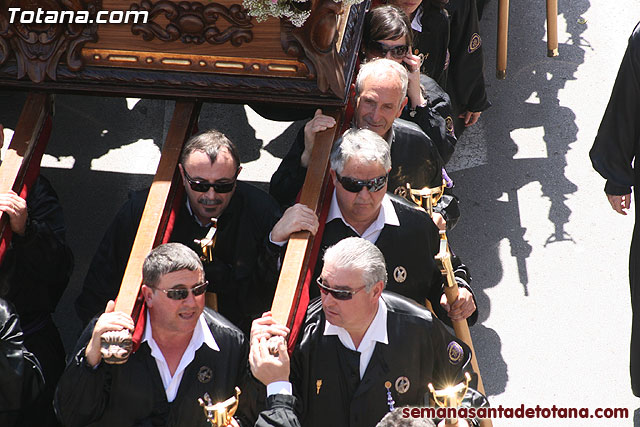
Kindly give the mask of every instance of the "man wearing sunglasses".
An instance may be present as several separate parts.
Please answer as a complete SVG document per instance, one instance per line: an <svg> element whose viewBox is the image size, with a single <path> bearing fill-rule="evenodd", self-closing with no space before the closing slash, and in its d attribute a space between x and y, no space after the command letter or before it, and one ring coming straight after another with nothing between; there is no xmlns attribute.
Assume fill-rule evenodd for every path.
<svg viewBox="0 0 640 427"><path fill-rule="evenodd" d="M302 330L302 335L291 354L290 383L286 382L287 358L280 356L282 345L268 375L257 362L267 358L262 349L260 358L255 357L256 350L271 336L286 336L287 329L275 323L269 312L253 322L251 334L251 369L267 386L268 401L274 401L279 394L281 407L268 413L273 426L297 425L291 422L291 399L284 398L288 394L293 394L297 403L294 410L302 426L309 427L330 425L334 427L373 426L395 407L408 406L428 406L428 384L433 383L437 390L463 382L465 371L475 377L470 363L471 353L467 346L448 332L440 321L433 318L429 311L394 293L385 291L388 269L382 252L373 244L362 238L350 237L328 248L324 254L324 265L318 283L322 296L310 303ZM473 378L461 406L486 406L486 399L474 389L477 381Z"/></svg>
<svg viewBox="0 0 640 427"><path fill-rule="evenodd" d="M276 202L266 193L237 179L241 169L238 153L233 143L220 132L211 130L189 138L181 154L179 169L184 187L184 196L177 213L170 241L182 243L201 254L202 250L196 240L203 239L212 226L212 218L217 219L213 259L204 261L205 274L210 290L217 294L218 311L247 333L252 319L270 307L277 280L277 259L280 254L279 249L268 241L269 233L280 216L280 210ZM81 320L85 323L105 306L107 301L116 297L144 208L148 190L134 193L121 210L106 233L87 274L82 292L76 302L76 309Z"/></svg>
<svg viewBox="0 0 640 427"><path fill-rule="evenodd" d="M250 413L252 387L246 373L248 345L242 332L213 310L204 307L206 283L202 263L194 251L179 243L167 243L152 250L144 260L142 293L147 307L145 327L141 344L123 364L106 364L101 361L101 336L108 331L133 330L134 324L130 316L121 312L114 312L114 301L109 301L103 314L88 325L81 336L58 386L55 405L59 416L65 426L130 426L135 425L204 426L208 424L196 400L207 392L215 403L235 396L234 387L239 386L243 393L236 416L243 426L253 425L254 418Z"/></svg>
<svg viewBox="0 0 640 427"><path fill-rule="evenodd" d="M401 198L386 194L388 176L392 168L389 146L383 138L368 129L350 129L334 144L330 159L331 167L330 174L335 188L332 195L321 238L320 253L345 238L359 236L375 244L385 256L389 281L387 288L424 305L428 299L437 315L444 320L448 318L456 320L468 319L471 325L477 320L476 304L469 284L471 279L468 271L457 256L452 257L456 280L460 288L459 298L450 308L443 291L443 277L434 259L439 249L439 231L429 216L423 211ZM323 267L322 260L318 257L315 266L313 279L319 278ZM318 296L319 292L315 286L310 286L310 297Z"/></svg>
<svg viewBox="0 0 640 427"><path fill-rule="evenodd" d="M390 59L376 59L361 66L356 81L356 106L352 126L359 129L369 129L385 139L391 147L391 157L393 161L393 167L389 175L389 190L394 191L400 187L404 189L409 182L413 188L440 186L442 182L442 168L453 152L454 145L438 146L415 124L398 118L407 102L406 93L408 85L408 74L404 67ZM292 204L303 185L311 152L313 148L316 134L337 125L332 117L323 115L321 110L317 110L315 117L304 126L271 179L269 191L281 204L287 206Z"/></svg>

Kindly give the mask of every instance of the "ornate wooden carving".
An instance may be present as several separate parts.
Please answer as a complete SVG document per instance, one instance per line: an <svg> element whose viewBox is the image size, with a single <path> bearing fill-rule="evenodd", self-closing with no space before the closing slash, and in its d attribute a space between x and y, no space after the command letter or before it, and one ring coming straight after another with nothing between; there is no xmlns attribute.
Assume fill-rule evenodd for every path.
<svg viewBox="0 0 640 427"><path fill-rule="evenodd" d="M136 35L142 35L144 40L150 41L156 38L163 41L175 41L179 39L184 43L202 44L206 41L211 44L221 44L229 41L234 47L253 41L253 36L251 18L241 5L235 4L228 7L218 3L210 3L205 6L198 2L191 2L183 1L179 3L163 0L153 3L148 0L142 0L140 4L135 3L131 5L131 11L149 11L149 21L145 23L132 25L131 32ZM163 16L169 23L164 26L156 21ZM220 26L219 17L228 22L226 28Z"/></svg>
<svg viewBox="0 0 640 427"><path fill-rule="evenodd" d="M56 70L61 57L66 53L66 62L70 70L75 71L79 70L82 66L80 51L85 42L97 40L97 24L93 23L96 13L101 7L101 0L47 0L35 2L31 0L8 0L7 10L0 14L0 65L6 62L13 52L17 62L17 78L21 80L26 74L33 81L37 83L42 82L47 77L55 81L57 75ZM18 8L22 11L32 11L37 12L39 7L42 11L71 11L75 12L84 11L89 13L89 23L85 24L71 23L63 24L34 23L30 24L23 24L19 22L10 23L8 8ZM45 19L41 16L40 22Z"/></svg>
<svg viewBox="0 0 640 427"><path fill-rule="evenodd" d="M310 17L300 29L288 23L282 23L282 30L281 41L283 49L287 54L295 57L309 68L312 76L316 77L319 90L324 93L331 92L339 97L345 97L344 58L339 55L335 45L338 37L337 17L344 12L342 8L342 3L337 3L332 0L320 0L313 3Z"/></svg>

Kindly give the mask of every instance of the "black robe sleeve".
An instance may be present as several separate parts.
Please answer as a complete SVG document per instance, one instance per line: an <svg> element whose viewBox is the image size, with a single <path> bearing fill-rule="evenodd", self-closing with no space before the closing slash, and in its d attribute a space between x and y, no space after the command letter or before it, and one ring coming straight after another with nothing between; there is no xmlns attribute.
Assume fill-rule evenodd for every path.
<svg viewBox="0 0 640 427"><path fill-rule="evenodd" d="M607 180L605 187L605 193L613 195L622 195L629 194L635 181L635 173L632 164L639 146L640 138L640 124L637 119L640 115L640 25L638 25L630 37L628 47L621 63L611 96L592 148L590 152L590 156L594 169Z"/></svg>
<svg viewBox="0 0 640 427"><path fill-rule="evenodd" d="M291 146L289 151L283 159L270 181L269 192L278 202L281 206L285 208L293 205L298 194L304 183L306 175L307 169L301 166L300 160L301 156L304 151L304 127L302 127L298 133L295 140Z"/></svg>
<svg viewBox="0 0 640 427"><path fill-rule="evenodd" d="M268 397L266 409L261 412L257 421L254 427L300 427L301 425L294 411L296 399L293 395L276 394Z"/></svg>

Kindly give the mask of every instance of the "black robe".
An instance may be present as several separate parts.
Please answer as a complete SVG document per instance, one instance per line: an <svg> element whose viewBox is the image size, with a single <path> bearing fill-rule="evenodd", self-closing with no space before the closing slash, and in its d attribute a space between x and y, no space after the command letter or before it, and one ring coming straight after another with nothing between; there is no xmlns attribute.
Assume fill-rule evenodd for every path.
<svg viewBox="0 0 640 427"><path fill-rule="evenodd" d="M247 334L253 318L258 317L270 308L277 283L279 248L269 243L268 235L280 216L279 206L268 194L246 183L238 182L230 203L218 219L213 262L204 264L206 278L210 285L209 290L217 293L219 312ZM76 302L77 313L85 325L95 314L103 311L108 300L116 298L143 211L148 190L133 193L129 201L124 205L107 231L95 255L87 274L82 292ZM201 254L200 246L193 239L202 239L209 229L200 226L190 214L185 203L181 203L170 241L182 243Z"/></svg>
<svg viewBox="0 0 640 427"><path fill-rule="evenodd" d="M437 316L450 325L446 311L440 306L440 299L443 293L444 279L434 259L439 250L439 233L437 227L425 212L396 196L389 196L399 220L400 226L385 225L375 243L385 257L388 281L386 289L411 299L422 305L429 300ZM321 249L317 259L310 288L310 298L319 297L319 290L315 283L316 278L321 274L323 265L322 256L327 248L348 237L358 237L356 232L345 224L339 217L326 224L322 237ZM452 262L458 287L464 287L471 291L471 277L467 268L458 257L452 256ZM478 318L478 309L467 320L472 326ZM405 272L404 277L398 273L403 268Z"/></svg>
<svg viewBox="0 0 640 427"><path fill-rule="evenodd" d="M635 187L636 191L634 195L635 209L635 224L631 246L629 266L632 310L633 315L632 322L630 367L632 388L635 395L640 397L640 266L638 248L640 244L640 197L637 191L640 185L640 168L634 168L633 164L640 147L640 23L631 35L628 46L620 67L610 99L593 146L590 152L590 157L594 168L606 179L605 192L611 195L623 195L631 193L631 188Z"/></svg>
<svg viewBox="0 0 640 427"><path fill-rule="evenodd" d="M416 406L428 406L428 383L432 383L436 389L461 382L465 371L474 375L470 364L471 352L467 346L449 333L441 322L433 318L429 311L400 296L384 291L381 297L388 308L387 321L388 344L376 343L372 357L361 380L359 373L359 352L345 348L336 335L324 336L325 318L320 301L315 299L309 306L301 338L292 355L291 368L291 380L298 403L296 411L304 427L324 426L341 427L373 427L390 410L386 382L391 383L390 392L396 407L409 405ZM484 406L486 401L471 390L466 395L467 399L477 398L473 403L464 401L463 406ZM403 378L408 380L408 388L403 394L397 385ZM471 387L476 387L474 378Z"/></svg>
<svg viewBox="0 0 640 427"><path fill-rule="evenodd" d="M483 72L484 66L476 0L450 0L444 11L423 1L422 32L414 31L414 53L426 55L422 67L422 72L433 78L450 96L453 107L456 136L461 136L464 126L456 116L464 111L480 112L486 110L491 105L487 98Z"/></svg>
<svg viewBox="0 0 640 427"><path fill-rule="evenodd" d="M62 209L55 191L47 179L38 175L26 198L28 215L24 237L14 233L0 268L0 295L15 306L24 335L24 346L39 359L46 382L46 386L44 391L33 405L33 409L24 411L22 421L23 425L36 425L47 426L58 425L51 403L56 384L65 367L65 350L58 330L51 316L68 284L74 265L73 254L65 239L66 231Z"/></svg>
<svg viewBox="0 0 640 427"><path fill-rule="evenodd" d="M147 343L142 343L137 351L130 356L128 361L120 365L111 365L101 362L95 369L88 365L84 356L85 349L91 337L95 321L91 322L85 329L74 350L74 354L60 380L54 402L58 415L66 427L83 426L209 426L197 399L208 392L214 403L223 401L235 395L234 387L241 387L240 405L236 416L244 426L252 426L256 418L255 405L257 393L261 392L248 374L247 360L249 347L242 332L213 310L205 308L203 315L220 350L216 351L203 344L195 353L193 361L186 367L175 400L169 404L156 362ZM210 376L201 375L207 368Z"/></svg>

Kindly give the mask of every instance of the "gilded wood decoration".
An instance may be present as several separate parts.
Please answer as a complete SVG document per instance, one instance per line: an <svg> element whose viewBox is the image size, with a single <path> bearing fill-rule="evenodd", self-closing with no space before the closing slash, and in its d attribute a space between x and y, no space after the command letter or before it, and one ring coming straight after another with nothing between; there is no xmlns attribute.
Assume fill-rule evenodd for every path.
<svg viewBox="0 0 640 427"><path fill-rule="evenodd" d="M144 40L150 41L156 38L163 41L174 41L179 40L185 43L201 44L205 42L212 44L220 44L229 42L236 47L253 40L252 19L241 5L235 4L228 7L218 3L210 3L205 6L198 2L189 2L183 1L179 3L163 0L153 3L147 0L131 5L131 10L149 12L149 22L133 24L131 30L134 35L142 35ZM160 22L164 18L169 22L165 25Z"/></svg>
<svg viewBox="0 0 640 427"><path fill-rule="evenodd" d="M90 23L86 24L71 23L65 24L49 24L43 23L23 24L19 22L9 23L9 8L19 8L23 11L37 11L38 7L46 11L84 11L88 12L90 18L87 22L92 22L95 15L101 8L101 0L47 0L36 2L32 0L0 0L4 7L0 8L0 66L12 57L17 61L16 78L21 79L27 75L32 82L40 83L47 78L56 80L58 61L65 55L66 65L71 71L78 71L83 65L80 53L83 45L89 41L97 41L97 24Z"/></svg>

